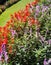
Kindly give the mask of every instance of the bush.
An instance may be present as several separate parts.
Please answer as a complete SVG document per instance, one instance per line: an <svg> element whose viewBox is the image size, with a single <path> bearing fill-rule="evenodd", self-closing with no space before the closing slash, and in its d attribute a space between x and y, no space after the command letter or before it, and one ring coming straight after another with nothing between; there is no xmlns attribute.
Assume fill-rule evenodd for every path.
<svg viewBox="0 0 51 65"><path fill-rule="evenodd" d="M12 16L11 14L11 18L2 29L2 27L0 27L0 42L1 44L0 45L2 50L1 52L3 53L0 53L0 60L4 63L8 63L8 65L45 65L49 64L47 65L51 64L51 32L50 34L51 28L51 17L50 19L51 14L51 10L50 3L49 5L45 4L44 6L45 1L44 3L41 3L41 2L37 4L37 1L34 2L32 2L32 3L25 6L27 7L23 10L19 10L21 11L15 12ZM48 0L46 1L49 3ZM43 4L43 8L42 6Z"/></svg>

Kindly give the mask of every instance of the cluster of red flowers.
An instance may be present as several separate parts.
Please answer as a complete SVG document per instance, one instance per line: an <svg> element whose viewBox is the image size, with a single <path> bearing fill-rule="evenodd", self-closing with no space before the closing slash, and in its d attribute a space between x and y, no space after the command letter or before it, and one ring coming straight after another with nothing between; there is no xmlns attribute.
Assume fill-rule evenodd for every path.
<svg viewBox="0 0 51 65"><path fill-rule="evenodd" d="M7 22L5 26L4 27L0 27L0 52L1 50L2 43L7 44L8 42L8 37L7 37L9 32L10 32L9 28L10 26L14 26L15 21L13 20L16 19L17 20L25 23L27 20L30 27L31 25L36 24L37 26L38 22L38 21L32 17L30 17L31 13L31 12L34 10L30 11L30 8L33 8L31 7L37 4L39 0L34 0L34 2L30 3L28 5L27 4L25 9L14 13L14 15L11 15L11 19L8 21ZM13 40L12 39L12 41L13 41Z"/></svg>

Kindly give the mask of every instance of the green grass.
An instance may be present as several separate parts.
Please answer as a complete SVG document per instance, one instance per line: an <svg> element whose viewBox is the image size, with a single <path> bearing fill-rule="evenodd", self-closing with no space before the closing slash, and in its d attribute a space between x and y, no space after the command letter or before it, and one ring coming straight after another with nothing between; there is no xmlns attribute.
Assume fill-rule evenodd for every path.
<svg viewBox="0 0 51 65"><path fill-rule="evenodd" d="M35 0L22 0L20 1L9 8L6 9L0 16L0 26L4 26L6 24L7 20L11 19L10 18L10 15L13 14L13 13L25 8L26 4L30 3L31 2Z"/></svg>

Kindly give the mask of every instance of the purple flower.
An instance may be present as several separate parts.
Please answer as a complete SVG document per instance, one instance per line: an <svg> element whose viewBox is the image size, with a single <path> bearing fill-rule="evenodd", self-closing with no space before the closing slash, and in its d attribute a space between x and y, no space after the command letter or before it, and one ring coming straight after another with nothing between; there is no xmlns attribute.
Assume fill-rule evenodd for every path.
<svg viewBox="0 0 51 65"><path fill-rule="evenodd" d="M51 62L51 58L47 61L45 57L43 64L45 65L49 65Z"/></svg>
<svg viewBox="0 0 51 65"><path fill-rule="evenodd" d="M39 13L40 11L40 6L38 4L36 7L36 13Z"/></svg>
<svg viewBox="0 0 51 65"><path fill-rule="evenodd" d="M42 8L42 12L43 14L46 10L47 12L48 6L44 6L43 4Z"/></svg>
<svg viewBox="0 0 51 65"><path fill-rule="evenodd" d="M48 44L51 44L51 39L49 39L48 42Z"/></svg>
<svg viewBox="0 0 51 65"><path fill-rule="evenodd" d="M5 59L6 63L8 59L8 57L7 52L4 53Z"/></svg>
<svg viewBox="0 0 51 65"><path fill-rule="evenodd" d="M16 31L12 29L9 31L11 31L12 37L14 37L16 33Z"/></svg>
<svg viewBox="0 0 51 65"><path fill-rule="evenodd" d="M4 42L2 45L2 52L5 52L6 51L5 44Z"/></svg>
<svg viewBox="0 0 51 65"><path fill-rule="evenodd" d="M3 54L6 62L7 62L8 58L7 51L6 53L6 48L4 43L2 43L2 51L0 53L0 62L2 59Z"/></svg>
<svg viewBox="0 0 51 65"><path fill-rule="evenodd" d="M47 61L45 57L43 64L46 65L47 65Z"/></svg>
<svg viewBox="0 0 51 65"><path fill-rule="evenodd" d="M40 12L40 6L38 4L36 7L35 16L39 16L38 15Z"/></svg>
<svg viewBox="0 0 51 65"><path fill-rule="evenodd" d="M4 56L5 58L6 63L8 59L8 56L6 50L5 44L3 42L2 47L2 53Z"/></svg>

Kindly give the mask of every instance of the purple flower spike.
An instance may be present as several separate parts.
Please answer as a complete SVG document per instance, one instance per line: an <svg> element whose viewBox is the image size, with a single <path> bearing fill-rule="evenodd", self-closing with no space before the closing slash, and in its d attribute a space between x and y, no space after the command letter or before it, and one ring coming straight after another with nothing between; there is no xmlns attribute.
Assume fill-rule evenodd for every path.
<svg viewBox="0 0 51 65"><path fill-rule="evenodd" d="M38 15L40 12L40 6L38 5L37 4L36 9L35 16L39 16Z"/></svg>
<svg viewBox="0 0 51 65"><path fill-rule="evenodd" d="M47 65L47 62L45 57L43 64L46 65Z"/></svg>
<svg viewBox="0 0 51 65"><path fill-rule="evenodd" d="M9 31L11 31L12 37L14 37L16 33L16 31L12 29Z"/></svg>
<svg viewBox="0 0 51 65"><path fill-rule="evenodd" d="M8 56L6 50L5 44L3 42L2 47L2 53L4 56L6 63L8 59ZM1 57L2 57L2 56L1 55Z"/></svg>
<svg viewBox="0 0 51 65"><path fill-rule="evenodd" d="M5 60L7 63L8 57L7 52L5 52L4 57L5 55Z"/></svg>
<svg viewBox="0 0 51 65"><path fill-rule="evenodd" d="M39 13L40 11L40 6L36 6L36 12Z"/></svg>
<svg viewBox="0 0 51 65"><path fill-rule="evenodd" d="M48 6L44 6L43 4L42 8L42 12L43 14L46 10L47 12Z"/></svg>

